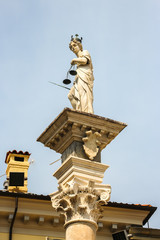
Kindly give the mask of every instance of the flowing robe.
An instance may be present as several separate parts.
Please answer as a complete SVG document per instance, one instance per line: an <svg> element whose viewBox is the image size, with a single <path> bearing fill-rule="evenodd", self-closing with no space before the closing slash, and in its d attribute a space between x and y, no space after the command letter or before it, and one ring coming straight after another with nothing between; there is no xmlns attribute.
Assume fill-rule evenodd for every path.
<svg viewBox="0 0 160 240"><path fill-rule="evenodd" d="M77 75L76 75L74 83L68 95L68 97L74 109L77 110L89 113L93 113L93 83L94 79L93 72L93 68L91 58L89 52L86 50L84 50L79 57L85 57L87 60L87 64L83 65L79 64L77 64Z"/></svg>

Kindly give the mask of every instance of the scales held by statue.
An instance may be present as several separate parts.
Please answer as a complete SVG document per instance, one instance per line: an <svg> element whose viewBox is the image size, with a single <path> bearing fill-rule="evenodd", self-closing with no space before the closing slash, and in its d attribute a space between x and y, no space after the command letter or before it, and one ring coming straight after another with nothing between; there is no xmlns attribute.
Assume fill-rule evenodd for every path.
<svg viewBox="0 0 160 240"><path fill-rule="evenodd" d="M68 85L72 82L71 81L69 78L69 74L73 76L77 75L77 71L75 70L75 66L71 65L71 66L67 73L66 77L63 81L63 84ZM64 88L68 90L70 90L70 88L64 86L56 83L54 82L48 81L51 83L57 86Z"/></svg>
<svg viewBox="0 0 160 240"><path fill-rule="evenodd" d="M71 62L71 66L67 73L66 77L63 81L64 85L58 84L54 82L49 82L60 87L70 90L68 94L68 98L74 110L77 110L83 112L90 113L94 114L93 107L93 84L94 80L93 71L93 67L91 57L88 51L87 50L83 50L82 42L82 38L79 38L78 34L76 34L75 37L71 36L71 40L69 46L70 50L76 55L76 58L73 58ZM75 79L71 88L64 86L71 84L71 81L70 76L75 76Z"/></svg>
<svg viewBox="0 0 160 240"><path fill-rule="evenodd" d="M76 72L75 67L76 66L72 65L71 66L67 73L66 77L67 78L63 80L63 83L67 85L71 83L71 80L69 78L69 74L73 76L77 75L77 70Z"/></svg>

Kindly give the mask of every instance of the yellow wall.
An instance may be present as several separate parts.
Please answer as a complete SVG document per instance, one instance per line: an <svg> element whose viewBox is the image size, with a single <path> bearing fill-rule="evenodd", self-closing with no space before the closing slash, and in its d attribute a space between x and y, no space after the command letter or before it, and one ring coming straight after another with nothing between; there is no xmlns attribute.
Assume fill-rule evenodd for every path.
<svg viewBox="0 0 160 240"><path fill-rule="evenodd" d="M12 240L46 240L46 237L42 236L37 236L27 235L17 234L13 234L12 236ZM0 233L0 240L8 240L9 238L9 233ZM59 239L56 237L49 237L49 239Z"/></svg>
<svg viewBox="0 0 160 240"><path fill-rule="evenodd" d="M12 236L12 240L23 240L21 239L26 240L46 240L46 237L42 236L37 236L27 235L17 234L13 234ZM0 233L0 240L8 240L9 238L9 233Z"/></svg>

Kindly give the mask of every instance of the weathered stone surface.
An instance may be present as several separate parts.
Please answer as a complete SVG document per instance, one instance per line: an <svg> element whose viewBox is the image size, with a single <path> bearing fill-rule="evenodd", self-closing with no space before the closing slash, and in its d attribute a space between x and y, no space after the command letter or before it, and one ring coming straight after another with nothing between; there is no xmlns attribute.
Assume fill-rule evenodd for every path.
<svg viewBox="0 0 160 240"><path fill-rule="evenodd" d="M46 146L54 150L59 153L63 154L68 147L74 142L79 142L84 144L83 140L86 136L86 131L92 131L92 133L99 133L100 135L98 138L98 143L97 147L98 147L100 152L127 126L126 124L106 118L102 117L96 115L69 109L70 108L65 108L62 112L48 127L40 136L37 140L42 143ZM88 159L90 158L85 154L84 156L84 150L82 146L81 151L77 150L83 154L83 158ZM94 158L93 156L93 160L95 160ZM63 159L64 162L64 156Z"/></svg>
<svg viewBox="0 0 160 240"><path fill-rule="evenodd" d="M84 146L84 144L80 142L74 141L62 154L62 164L67 158L72 157L77 157L81 158L88 159L84 150L83 144ZM99 149L98 152L96 156L94 157L94 161L99 162L101 162L101 153Z"/></svg>

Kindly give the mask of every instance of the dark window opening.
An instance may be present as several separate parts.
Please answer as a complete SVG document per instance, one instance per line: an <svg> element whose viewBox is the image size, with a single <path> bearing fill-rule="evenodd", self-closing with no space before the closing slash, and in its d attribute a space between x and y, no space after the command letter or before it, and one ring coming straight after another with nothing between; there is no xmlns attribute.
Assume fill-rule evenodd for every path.
<svg viewBox="0 0 160 240"><path fill-rule="evenodd" d="M115 233L112 234L113 240L128 240L127 233L125 230L123 231L122 231Z"/></svg>
<svg viewBox="0 0 160 240"><path fill-rule="evenodd" d="M23 173L21 172L10 172L9 182L9 186L24 186L24 171Z"/></svg>
<svg viewBox="0 0 160 240"><path fill-rule="evenodd" d="M19 157L15 156L15 161L25 162L24 161L24 157Z"/></svg>

